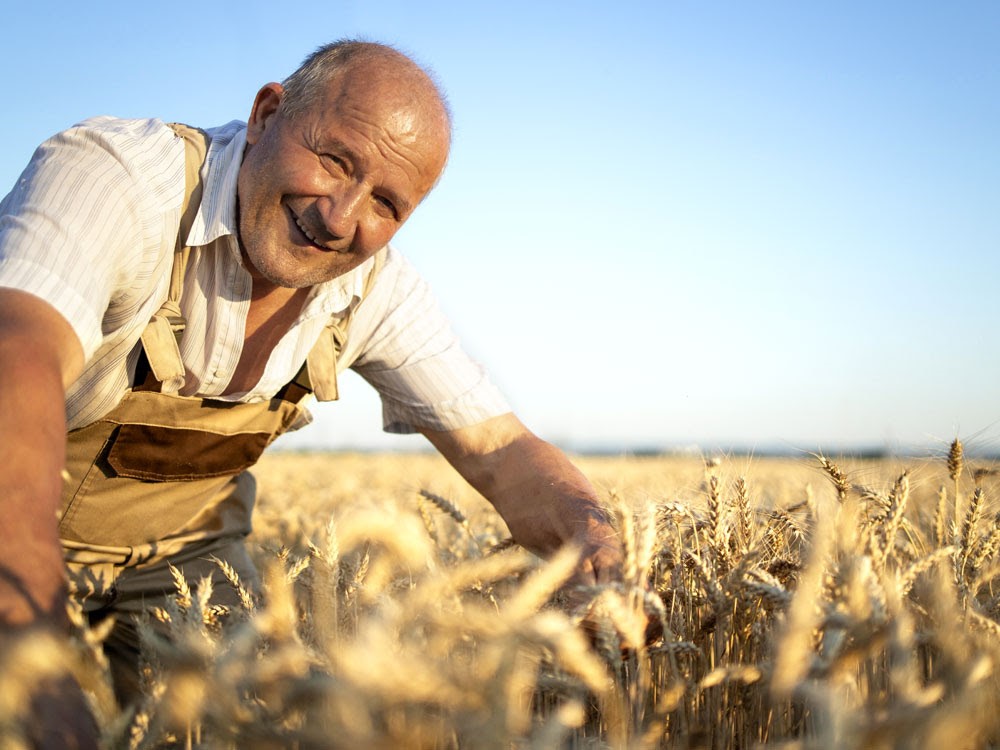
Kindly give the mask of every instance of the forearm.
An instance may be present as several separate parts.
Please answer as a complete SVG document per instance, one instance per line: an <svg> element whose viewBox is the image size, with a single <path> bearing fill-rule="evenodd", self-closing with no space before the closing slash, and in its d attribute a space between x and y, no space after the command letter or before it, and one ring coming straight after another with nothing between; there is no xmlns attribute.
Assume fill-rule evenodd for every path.
<svg viewBox="0 0 1000 750"><path fill-rule="evenodd" d="M65 445L65 422L62 384L57 371L26 351L13 351L17 339L0 343L0 423L0 433L3 437L4 466L0 472L0 607L0 621L15 627L40 622L61 624L64 615L64 570L57 533L56 514L60 497Z"/></svg>
<svg viewBox="0 0 1000 750"><path fill-rule="evenodd" d="M489 469L471 483L490 500L507 524L514 538L523 546L539 554L548 555L570 540L605 536L609 532L605 516L592 485L559 449L533 436L526 436L497 451L491 458Z"/></svg>
<svg viewBox="0 0 1000 750"><path fill-rule="evenodd" d="M424 433L468 482L492 503L507 524L515 541L537 554L549 556L569 541L580 543L589 561L584 567L601 581L616 576L620 560L620 545L591 484L560 450L531 433L512 415L505 415L475 427L443 433Z"/></svg>
<svg viewBox="0 0 1000 750"><path fill-rule="evenodd" d="M0 466L0 627L39 624L62 625L65 619L65 576L57 530L56 514L61 495L66 436L65 413L65 387L82 369L83 353L71 328L53 308L36 297L7 289L0 289L0 448L5 459Z"/></svg>

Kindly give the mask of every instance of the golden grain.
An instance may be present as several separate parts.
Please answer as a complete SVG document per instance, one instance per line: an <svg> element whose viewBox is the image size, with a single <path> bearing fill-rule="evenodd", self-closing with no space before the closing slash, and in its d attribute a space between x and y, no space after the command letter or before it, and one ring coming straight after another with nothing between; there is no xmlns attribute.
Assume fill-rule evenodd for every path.
<svg viewBox="0 0 1000 750"><path fill-rule="evenodd" d="M70 614L78 633L70 645L32 637L0 650L0 747L26 747L26 708L45 675L71 674L91 696L108 748L190 747L195 748L570 748L779 748L1000 747L1000 718L994 708L1000 689L995 667L1000 663L1000 521L987 522L1000 477L981 469L965 493L960 480L968 460L958 439L938 467L906 461L902 471L877 462L814 456L830 482L812 491L809 462L754 459L752 470L735 459L580 459L614 511L627 556L623 583L567 590L579 552L569 548L544 563L515 545L497 515L436 456L267 456L259 469L260 500L251 553L264 574L260 598L226 562L216 562L239 601L233 612L217 603L209 580L188 581L174 569L175 594L137 622L146 658L144 702L131 714L114 707L101 645L114 621L90 629L79 609Z"/></svg>

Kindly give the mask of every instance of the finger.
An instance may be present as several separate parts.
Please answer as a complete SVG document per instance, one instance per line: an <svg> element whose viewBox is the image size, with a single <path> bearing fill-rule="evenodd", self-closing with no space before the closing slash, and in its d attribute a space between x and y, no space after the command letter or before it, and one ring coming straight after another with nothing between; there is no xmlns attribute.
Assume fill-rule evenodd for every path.
<svg viewBox="0 0 1000 750"><path fill-rule="evenodd" d="M594 580L597 584L608 584L621 581L623 568L623 555L621 549L618 545L602 544L592 550L586 561L593 574Z"/></svg>

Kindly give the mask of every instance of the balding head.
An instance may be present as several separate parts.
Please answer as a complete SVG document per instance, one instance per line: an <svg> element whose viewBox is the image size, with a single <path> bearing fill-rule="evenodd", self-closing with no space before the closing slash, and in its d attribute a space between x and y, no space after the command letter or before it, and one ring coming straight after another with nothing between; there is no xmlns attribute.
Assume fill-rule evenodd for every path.
<svg viewBox="0 0 1000 750"><path fill-rule="evenodd" d="M304 60L301 66L282 83L284 94L282 105L283 114L288 117L296 117L306 110L323 102L332 86L339 83L343 87L377 87L383 96L393 96L398 99L398 104L422 111L429 120L444 129L450 143L451 133L451 114L445 95L431 73L391 46L373 42L354 40L340 40L321 47Z"/></svg>

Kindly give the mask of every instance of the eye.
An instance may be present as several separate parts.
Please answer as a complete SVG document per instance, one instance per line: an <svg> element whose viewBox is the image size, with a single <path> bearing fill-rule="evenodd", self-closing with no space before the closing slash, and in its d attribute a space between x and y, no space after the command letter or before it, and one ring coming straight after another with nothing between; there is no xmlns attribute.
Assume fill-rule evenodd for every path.
<svg viewBox="0 0 1000 750"><path fill-rule="evenodd" d="M398 211L392 200L384 196L375 195L374 198L375 202L379 209L379 211L397 221L399 217Z"/></svg>
<svg viewBox="0 0 1000 750"><path fill-rule="evenodd" d="M342 158L334 154L328 153L321 153L320 158L328 168L332 168L345 173L348 171L348 166L346 161Z"/></svg>

